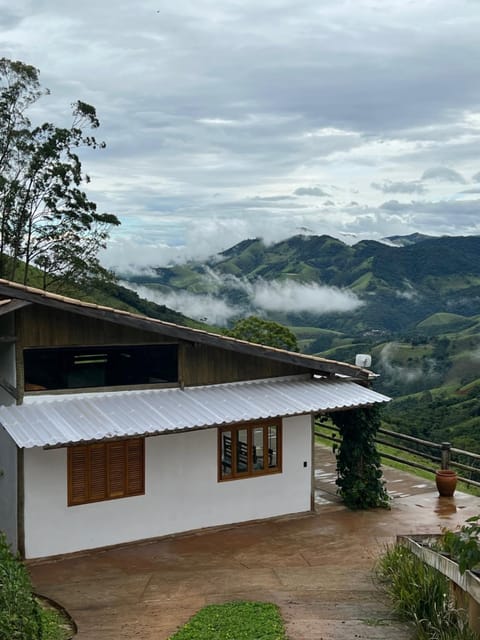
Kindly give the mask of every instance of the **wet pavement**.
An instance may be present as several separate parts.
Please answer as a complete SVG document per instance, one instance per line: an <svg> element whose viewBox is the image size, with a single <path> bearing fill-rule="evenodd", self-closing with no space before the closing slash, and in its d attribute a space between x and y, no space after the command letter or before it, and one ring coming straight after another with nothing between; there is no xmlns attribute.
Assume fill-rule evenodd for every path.
<svg viewBox="0 0 480 640"><path fill-rule="evenodd" d="M317 446L315 481L316 513L307 514L172 537L106 550L73 555L62 559L28 563L36 591L57 601L68 610L78 624L78 640L165 640L205 604L244 599L273 602L279 605L291 640L349 640L353 638L376 640L408 640L410 629L394 620L384 596L375 583L372 570L383 549L399 535L419 533L440 533L443 527L452 528L480 512L480 499L457 492L453 498L438 498L434 483L390 468L385 469L388 491L393 497L391 510L349 511L337 500L335 482L335 460L329 448Z"/></svg>

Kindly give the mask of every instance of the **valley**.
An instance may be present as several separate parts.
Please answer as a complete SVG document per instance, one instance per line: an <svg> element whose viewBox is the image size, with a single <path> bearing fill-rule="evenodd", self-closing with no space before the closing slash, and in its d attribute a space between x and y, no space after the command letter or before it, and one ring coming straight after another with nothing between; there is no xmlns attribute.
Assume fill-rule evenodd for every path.
<svg viewBox="0 0 480 640"><path fill-rule="evenodd" d="M363 241L351 246L328 236L296 236L269 246L258 239L247 240L206 261L155 268L128 278L128 285L157 302L164 301L168 308L172 294L191 296L190 309L198 308L204 322L229 326L240 317L256 315L287 325L295 334L301 351L353 363L356 353L371 353L372 369L379 374L373 388L394 398L385 411L384 420L393 429L439 442L447 439L456 447L480 452L480 236L434 238L418 235L386 239L386 243ZM207 316L214 303L221 303L229 312L222 323ZM188 316L188 307L180 310Z"/></svg>

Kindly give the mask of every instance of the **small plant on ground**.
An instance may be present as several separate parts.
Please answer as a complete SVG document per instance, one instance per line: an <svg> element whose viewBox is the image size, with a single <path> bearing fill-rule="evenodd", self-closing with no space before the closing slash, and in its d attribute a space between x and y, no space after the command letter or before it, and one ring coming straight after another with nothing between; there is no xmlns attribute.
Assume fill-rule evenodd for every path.
<svg viewBox="0 0 480 640"><path fill-rule="evenodd" d="M29 640L41 638L41 627L40 608L32 593L31 583L26 569L17 558L13 555L7 542L4 534L0 534L0 640Z"/></svg>
<svg viewBox="0 0 480 640"><path fill-rule="evenodd" d="M400 543L388 548L379 561L376 571L376 575L390 597L395 611L401 619L414 623L416 640L475 640L476 636L469 628L465 611L455 608L451 598L448 579L438 571L424 563Z"/></svg>
<svg viewBox="0 0 480 640"><path fill-rule="evenodd" d="M186 623L181 629L171 636L170 640L286 640L284 626L278 609L275 605L268 603L239 601L216 605L210 605L203 608Z"/></svg>
<svg viewBox="0 0 480 640"><path fill-rule="evenodd" d="M50 606L46 606L42 601L40 610L42 633L41 640L70 640L76 632L75 625L74 623L64 612Z"/></svg>
<svg viewBox="0 0 480 640"><path fill-rule="evenodd" d="M389 499L382 476L380 456L376 448L375 439L380 423L379 411L375 406L370 408L335 412L330 416L339 429L341 437L341 443L336 451L337 463L337 478L336 483L339 488L339 493L347 507L354 509L365 509L379 507L388 507Z"/></svg>
<svg viewBox="0 0 480 640"><path fill-rule="evenodd" d="M459 565L459 569L462 574L467 570L476 569L480 564L480 514L467 519L465 524L457 531L445 530L443 534L442 543L444 550L448 552Z"/></svg>
<svg viewBox="0 0 480 640"><path fill-rule="evenodd" d="M59 624L59 615L54 611L43 610L32 592L31 582L27 571L22 563L11 551L4 534L0 532L0 640L62 640L68 636Z"/></svg>

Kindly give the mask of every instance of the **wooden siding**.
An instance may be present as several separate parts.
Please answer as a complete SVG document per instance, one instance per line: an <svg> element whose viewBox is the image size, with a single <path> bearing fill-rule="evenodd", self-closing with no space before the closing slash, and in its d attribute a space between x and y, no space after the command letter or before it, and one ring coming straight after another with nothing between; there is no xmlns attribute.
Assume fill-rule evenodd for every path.
<svg viewBox="0 0 480 640"><path fill-rule="evenodd" d="M181 374L181 379L185 386L192 386L204 384L212 384L273 377L306 373L308 369L291 364L233 352L210 346L197 344L193 345L189 344L180 353L180 360L179 367Z"/></svg>
<svg viewBox="0 0 480 640"><path fill-rule="evenodd" d="M21 321L18 325L22 347L79 346L90 346L107 344L111 345L122 344L143 344L167 342L177 342L158 333L135 329L119 324L66 312L38 305L33 305L17 313Z"/></svg>
<svg viewBox="0 0 480 640"><path fill-rule="evenodd" d="M38 347L93 346L103 345L179 343L179 381L182 385L193 386L299 374L309 372L309 368L286 362L220 348L215 346L179 340L157 333L134 328L105 320L96 319L38 305L32 305L17 312L17 332L18 336L17 365L19 387L21 396L23 395L23 349Z"/></svg>

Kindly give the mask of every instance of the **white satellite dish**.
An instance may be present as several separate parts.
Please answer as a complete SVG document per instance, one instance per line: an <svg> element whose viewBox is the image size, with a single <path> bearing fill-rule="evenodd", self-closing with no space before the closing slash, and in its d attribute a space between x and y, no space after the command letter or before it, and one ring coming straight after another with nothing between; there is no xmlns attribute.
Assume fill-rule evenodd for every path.
<svg viewBox="0 0 480 640"><path fill-rule="evenodd" d="M369 368L371 365L372 360L371 355L367 354L357 354L355 358L355 365L364 368Z"/></svg>

